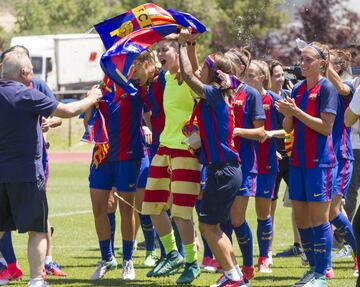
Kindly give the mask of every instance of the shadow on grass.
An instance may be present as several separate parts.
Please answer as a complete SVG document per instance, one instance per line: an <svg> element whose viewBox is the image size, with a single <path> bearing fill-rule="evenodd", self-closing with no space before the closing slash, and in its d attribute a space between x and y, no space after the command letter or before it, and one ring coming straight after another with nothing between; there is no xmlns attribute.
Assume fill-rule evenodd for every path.
<svg viewBox="0 0 360 287"><path fill-rule="evenodd" d="M52 280L50 279L48 280L51 286L74 286L74 285L83 287L88 286L116 286L120 287L123 286L134 287L141 286L158 287L162 286L173 287L186 286L184 285L178 285L174 283L173 284L169 284L166 282L161 281L157 282L151 282L143 280L126 281L119 279L104 279L95 281L88 279L73 279L61 278L63 279ZM196 285L196 287L208 287L208 285ZM193 286L191 285L186 285L187 286Z"/></svg>
<svg viewBox="0 0 360 287"><path fill-rule="evenodd" d="M299 277L297 276L282 276L276 275L276 277L275 277L272 275L266 275L264 276L256 276L254 280L256 280L256 282L263 281L267 281L276 280L277 282L280 281L295 281L299 280ZM282 286L280 285L275 285L278 286Z"/></svg>

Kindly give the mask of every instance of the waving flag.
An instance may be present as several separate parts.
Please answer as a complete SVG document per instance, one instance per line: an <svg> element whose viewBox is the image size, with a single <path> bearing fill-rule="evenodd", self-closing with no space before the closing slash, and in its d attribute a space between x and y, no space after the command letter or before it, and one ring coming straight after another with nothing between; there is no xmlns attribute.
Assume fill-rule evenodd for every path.
<svg viewBox="0 0 360 287"><path fill-rule="evenodd" d="M99 109L95 109L95 111L91 117L88 121L86 130L84 135L83 136L81 141L98 144L103 144L108 142L108 136L107 132L104 118Z"/></svg>
<svg viewBox="0 0 360 287"><path fill-rule="evenodd" d="M152 3L146 3L124 13L94 25L94 27L99 34L103 42L106 49L108 49L120 39L135 31L139 30L143 28L152 27L169 24L177 24L186 27L192 27L194 31L201 33L206 32L206 27L197 19L188 13L180 12L170 9L166 10Z"/></svg>
<svg viewBox="0 0 360 287"><path fill-rule="evenodd" d="M94 111L88 121L86 129L81 141L89 143L98 144L104 144L108 143L108 136L104 117L101 112L99 106L97 105ZM103 84L101 88L103 96L102 101L110 101L114 98L113 95L113 82L105 75L103 80Z"/></svg>
<svg viewBox="0 0 360 287"><path fill-rule="evenodd" d="M106 75L117 84L127 93L131 95L136 95L137 89L130 80L133 70L132 64L135 59L140 53L149 48L164 37L175 32L179 32L179 25L170 24L168 25L164 25L146 28L136 31L124 37L112 46L109 50L105 52L101 58L100 63L103 70Z"/></svg>

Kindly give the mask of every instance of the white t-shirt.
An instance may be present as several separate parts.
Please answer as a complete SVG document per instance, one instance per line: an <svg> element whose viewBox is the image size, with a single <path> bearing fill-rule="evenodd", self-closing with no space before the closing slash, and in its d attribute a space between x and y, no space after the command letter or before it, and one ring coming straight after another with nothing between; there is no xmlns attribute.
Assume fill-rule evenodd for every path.
<svg viewBox="0 0 360 287"><path fill-rule="evenodd" d="M360 149L360 120L357 120L355 124L351 127L351 131L350 138L353 150L354 149ZM360 87L358 87L355 92L352 100L349 106L349 107L353 113L360 115ZM355 78L355 80L358 79L360 85L360 78L358 77L359 78Z"/></svg>
<svg viewBox="0 0 360 287"><path fill-rule="evenodd" d="M350 140L352 145L352 149L360 149L360 120L356 120L358 121L351 127Z"/></svg>
<svg viewBox="0 0 360 287"><path fill-rule="evenodd" d="M351 82L355 89L357 89L360 85L360 77L356 77L351 81L353 82Z"/></svg>
<svg viewBox="0 0 360 287"><path fill-rule="evenodd" d="M350 110L355 114L359 116L360 116L360 87L356 89L352 99L349 105Z"/></svg>

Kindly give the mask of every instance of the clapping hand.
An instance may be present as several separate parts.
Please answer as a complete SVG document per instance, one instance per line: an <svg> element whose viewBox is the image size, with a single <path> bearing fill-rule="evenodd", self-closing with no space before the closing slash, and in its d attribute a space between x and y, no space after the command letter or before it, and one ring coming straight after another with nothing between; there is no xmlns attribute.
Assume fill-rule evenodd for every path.
<svg viewBox="0 0 360 287"><path fill-rule="evenodd" d="M287 98L279 100L275 102L275 106L277 110L285 116L294 116L298 110L298 108L295 102L295 100L287 96L285 97Z"/></svg>

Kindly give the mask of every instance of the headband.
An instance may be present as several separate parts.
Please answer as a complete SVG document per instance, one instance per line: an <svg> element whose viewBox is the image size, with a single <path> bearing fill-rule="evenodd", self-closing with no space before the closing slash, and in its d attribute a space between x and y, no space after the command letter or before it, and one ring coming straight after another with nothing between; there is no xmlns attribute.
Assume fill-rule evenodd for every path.
<svg viewBox="0 0 360 287"><path fill-rule="evenodd" d="M310 44L305 47L307 47L314 48L312 49L316 50L320 57L324 60L326 60L326 56L325 55L321 49L315 45Z"/></svg>
<svg viewBox="0 0 360 287"><path fill-rule="evenodd" d="M312 44L309 44L302 40L298 38L297 37L296 42L297 46L300 51L301 51L305 48L309 47L314 49L319 55L323 60L326 60L326 56L322 50L317 46Z"/></svg>

